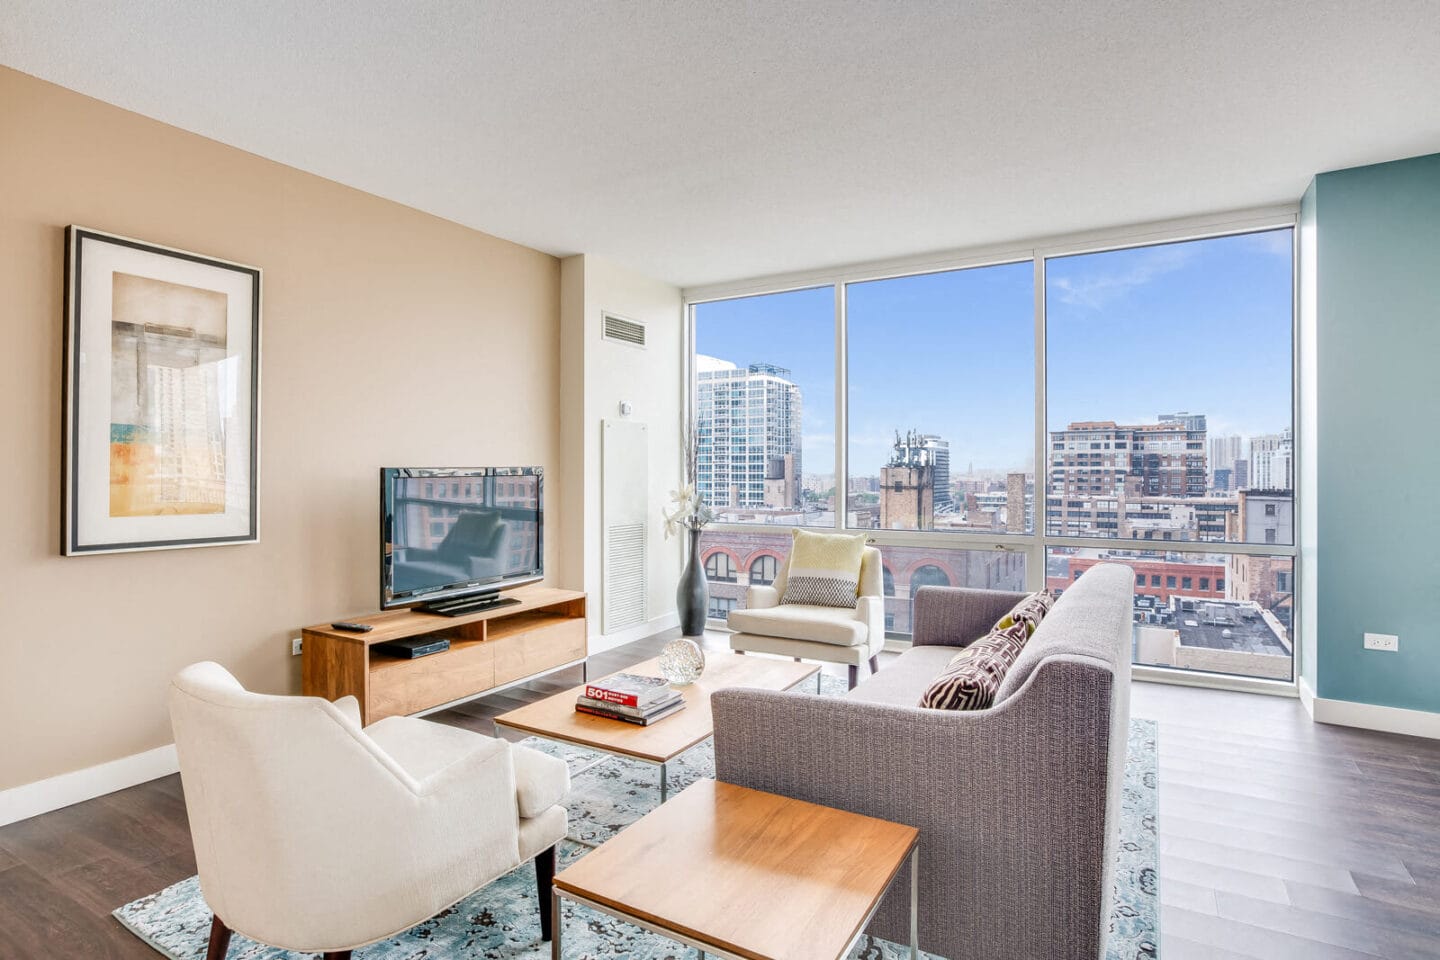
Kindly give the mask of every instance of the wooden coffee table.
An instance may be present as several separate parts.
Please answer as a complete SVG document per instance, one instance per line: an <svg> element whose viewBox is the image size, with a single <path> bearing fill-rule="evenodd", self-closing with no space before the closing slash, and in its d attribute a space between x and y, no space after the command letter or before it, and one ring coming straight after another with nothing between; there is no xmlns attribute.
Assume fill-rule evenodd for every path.
<svg viewBox="0 0 1440 960"><path fill-rule="evenodd" d="M652 725L643 726L577 712L574 703L584 689L584 684L500 715L493 722L500 727L605 753L631 758L658 766L661 803L668 798L667 764L676 757L714 735L710 696L716 690L731 687L745 687L779 690L789 689L818 674L819 665L743 655L727 651L706 654L706 668L700 680L679 688L686 702L686 708ZM661 677L658 657L617 672Z"/></svg>
<svg viewBox="0 0 1440 960"><path fill-rule="evenodd" d="M918 829L721 782L699 781L554 877L552 889L552 960L562 958L562 899L575 902L729 960L840 960L855 945L907 858L910 864L910 920L911 960L918 958Z"/></svg>

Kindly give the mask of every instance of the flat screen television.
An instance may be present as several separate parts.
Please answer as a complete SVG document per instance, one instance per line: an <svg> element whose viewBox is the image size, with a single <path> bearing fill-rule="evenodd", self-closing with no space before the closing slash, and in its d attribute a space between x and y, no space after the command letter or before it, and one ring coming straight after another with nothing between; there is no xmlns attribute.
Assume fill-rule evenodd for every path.
<svg viewBox="0 0 1440 960"><path fill-rule="evenodd" d="M513 601L499 596L501 590L543 579L543 469L539 467L455 468L391 468L381 469L381 608L421 606L428 611L452 616Z"/></svg>

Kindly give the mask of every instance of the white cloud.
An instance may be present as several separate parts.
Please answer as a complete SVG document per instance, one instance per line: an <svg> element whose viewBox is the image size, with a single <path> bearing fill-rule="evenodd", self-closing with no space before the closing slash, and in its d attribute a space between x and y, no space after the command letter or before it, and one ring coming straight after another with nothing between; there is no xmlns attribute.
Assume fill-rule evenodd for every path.
<svg viewBox="0 0 1440 960"><path fill-rule="evenodd" d="M1259 233L1247 234L1241 238L1245 245L1258 252L1290 259L1292 255L1292 241L1291 232L1287 230L1273 230Z"/></svg>
<svg viewBox="0 0 1440 960"><path fill-rule="evenodd" d="M1099 309L1128 295L1131 290L1144 285L1159 277L1182 268L1194 258L1197 252L1193 244L1154 247L1131 253L1130 266L1123 271L1091 272L1080 278L1054 277L1047 284L1059 300L1064 303Z"/></svg>

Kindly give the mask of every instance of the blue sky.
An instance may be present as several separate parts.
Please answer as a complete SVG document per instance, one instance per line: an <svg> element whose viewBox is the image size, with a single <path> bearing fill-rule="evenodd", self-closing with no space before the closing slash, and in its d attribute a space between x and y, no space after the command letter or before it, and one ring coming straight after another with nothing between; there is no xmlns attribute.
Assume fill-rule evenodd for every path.
<svg viewBox="0 0 1440 960"><path fill-rule="evenodd" d="M1082 418L1149 423L1161 412L1206 413L1211 435L1276 433L1291 423L1291 231L1277 231L1051 259L1047 263L1048 420L1051 430ZM875 474L888 456L896 428L939 434L951 443L953 476L972 463L978 469L1031 469L1033 460L1033 267L1028 262L849 285L848 294L850 460L853 475ZM741 364L763 361L790 367L803 395L805 472L829 474L834 457L834 307L831 287L696 305L697 351Z"/></svg>

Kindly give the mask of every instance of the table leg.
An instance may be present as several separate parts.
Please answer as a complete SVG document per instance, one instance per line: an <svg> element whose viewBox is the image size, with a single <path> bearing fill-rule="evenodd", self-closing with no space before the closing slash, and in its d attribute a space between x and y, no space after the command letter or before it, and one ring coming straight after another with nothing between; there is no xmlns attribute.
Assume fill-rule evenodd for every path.
<svg viewBox="0 0 1440 960"><path fill-rule="evenodd" d="M823 670L821 670L816 672L816 689L817 695L822 694L822 684Z"/></svg>
<svg viewBox="0 0 1440 960"><path fill-rule="evenodd" d="M562 952L561 942L562 938L562 915L559 892L552 887L550 908L552 916L551 929L551 960L561 960Z"/></svg>
<svg viewBox="0 0 1440 960"><path fill-rule="evenodd" d="M911 890L910 921L911 960L918 960L919 951L918 946L918 851L918 842L910 858Z"/></svg>
<svg viewBox="0 0 1440 960"><path fill-rule="evenodd" d="M665 803L668 798L668 786L667 765L662 762L659 766L659 780L660 800L661 804Z"/></svg>

